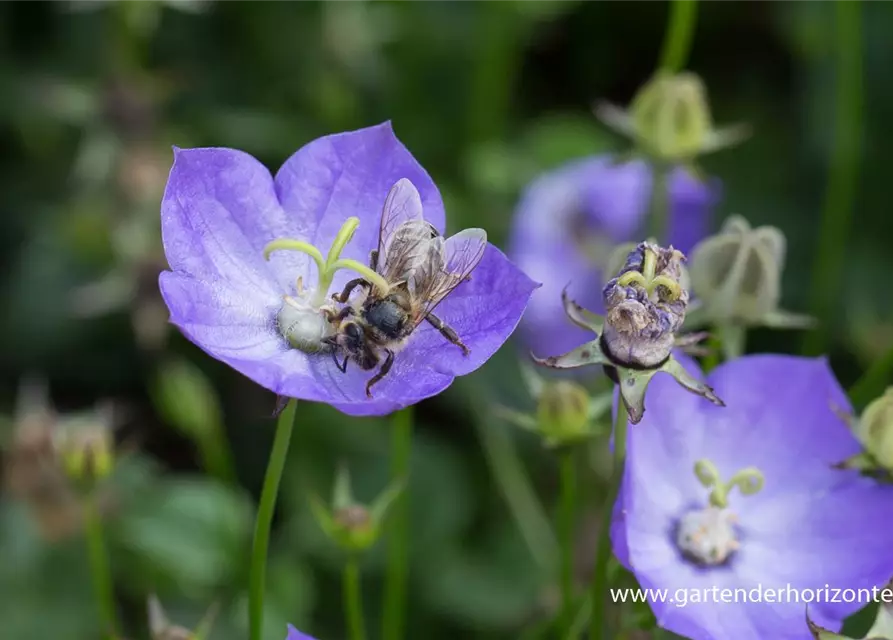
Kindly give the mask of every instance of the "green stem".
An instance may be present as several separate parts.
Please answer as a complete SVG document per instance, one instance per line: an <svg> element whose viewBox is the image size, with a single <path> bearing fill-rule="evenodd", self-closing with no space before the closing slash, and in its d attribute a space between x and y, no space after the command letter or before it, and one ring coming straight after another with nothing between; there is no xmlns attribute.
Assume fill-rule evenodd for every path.
<svg viewBox="0 0 893 640"><path fill-rule="evenodd" d="M512 92L518 73L517 65L524 40L521 20L511 6L501 2L482 2L475 5L476 14L475 27L471 39L475 63L470 69L469 104L465 112L467 116L467 146L472 147L486 141L499 138L508 120L507 115L511 106Z"/></svg>
<svg viewBox="0 0 893 640"><path fill-rule="evenodd" d="M273 443L262 488L255 526L249 580L249 612L250 640L262 640L264 600L266 565L270 533L281 479L286 461L296 415L297 400L291 398L278 419Z"/></svg>
<svg viewBox="0 0 893 640"><path fill-rule="evenodd" d="M670 10L669 22L662 47L659 67L662 72L677 73L685 67L690 51L696 24L697 12L696 0L672 0Z"/></svg>
<svg viewBox="0 0 893 640"><path fill-rule="evenodd" d="M611 553L611 545L610 532L614 506L618 497L623 476L626 453L628 414L622 402L618 400L617 414L614 426L614 441L612 473L607 502L603 514L591 590L592 604L592 616L590 620L590 640L612 640L605 618L606 606L610 585L608 576Z"/></svg>
<svg viewBox="0 0 893 640"><path fill-rule="evenodd" d="M85 500L84 511L85 531L93 586L103 628L103 637L117 639L117 630L116 611L113 587L113 581L103 535L101 517L95 495L91 493Z"/></svg>
<svg viewBox="0 0 893 640"><path fill-rule="evenodd" d="M861 25L861 4L856 0L837 0L835 25L837 60L836 67L835 131L830 170L815 257L811 287L810 314L819 320L817 328L805 335L802 352L808 356L821 353L827 348L830 333L830 320L840 295L840 285L844 270L845 252L851 225L858 180L863 106L863 75Z"/></svg>
<svg viewBox="0 0 893 640"><path fill-rule="evenodd" d="M553 570L557 556L557 543L550 523L533 489L528 475L515 447L510 433L499 425L492 425L485 419L476 415L474 420L490 470L536 562L544 569Z"/></svg>
<svg viewBox="0 0 893 640"><path fill-rule="evenodd" d="M406 593L409 535L409 485L408 481L412 438L412 407L408 407L394 414L392 429L392 451L391 472L392 482L403 482L405 488L393 508L389 524L388 556L386 573L383 620L383 640L401 640L404 630L406 603Z"/></svg>
<svg viewBox="0 0 893 640"><path fill-rule="evenodd" d="M890 382L890 374L893 369L893 347L879 358L873 361L871 365L853 385L850 389L849 396L854 408L863 408L874 399L882 394Z"/></svg>
<svg viewBox="0 0 893 640"><path fill-rule="evenodd" d="M663 245L667 242L670 224L669 197L668 190L669 186L668 169L660 163L654 162L651 165L653 183L651 191L651 198L649 206L648 229L648 237L653 239L659 244Z"/></svg>
<svg viewBox="0 0 893 640"><path fill-rule="evenodd" d="M352 555L346 562L343 574L343 593L346 616L351 640L365 640L366 635L362 607L359 561Z"/></svg>
<svg viewBox="0 0 893 640"><path fill-rule="evenodd" d="M574 576L573 572L576 495L576 468L574 451L572 447L560 455L560 504L559 521L561 557L560 581L562 602L561 609L561 621L560 626L562 634L568 634L573 624L574 612Z"/></svg>

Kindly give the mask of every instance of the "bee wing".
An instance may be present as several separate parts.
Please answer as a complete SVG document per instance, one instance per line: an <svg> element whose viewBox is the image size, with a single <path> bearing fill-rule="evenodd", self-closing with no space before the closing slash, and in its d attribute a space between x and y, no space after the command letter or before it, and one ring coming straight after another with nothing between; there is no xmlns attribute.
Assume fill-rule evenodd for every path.
<svg viewBox="0 0 893 640"><path fill-rule="evenodd" d="M395 252L394 241L398 239L398 230L406 223L421 226L424 222L422 204L420 194L410 180L403 178L396 182L390 190L384 204L380 223L377 272L385 276L389 268L389 263L406 251L405 247Z"/></svg>
<svg viewBox="0 0 893 640"><path fill-rule="evenodd" d="M487 233L482 229L466 229L452 236L444 242L439 237L429 240L428 261L424 270L418 273L413 280L414 295L422 304L421 311L416 319L416 325L426 318L446 296L450 294L457 286L466 280L482 259L487 245Z"/></svg>

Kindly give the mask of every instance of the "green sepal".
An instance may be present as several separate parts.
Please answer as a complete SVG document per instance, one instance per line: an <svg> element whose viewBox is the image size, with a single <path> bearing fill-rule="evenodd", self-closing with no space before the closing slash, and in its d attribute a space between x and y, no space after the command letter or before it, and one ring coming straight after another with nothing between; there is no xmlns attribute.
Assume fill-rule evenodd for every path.
<svg viewBox="0 0 893 640"><path fill-rule="evenodd" d="M344 551L351 555L365 551L376 543L382 531L382 526L391 507L404 489L404 482L396 481L387 487L373 502L368 508L354 500L350 486L349 472L346 467L341 467L336 476L331 507L314 493L309 493L308 497L312 514L325 535Z"/></svg>
<svg viewBox="0 0 893 640"><path fill-rule="evenodd" d="M612 365L611 360L603 353L599 338L588 343L582 345L563 355L546 357L541 359L531 353L531 355L534 361L546 367L557 369L570 369L593 365Z"/></svg>
<svg viewBox="0 0 893 640"><path fill-rule="evenodd" d="M724 402L716 395L711 387L690 375L678 361L671 357L658 368L642 370L617 367L618 385L624 405L628 411L630 424L637 424L642 420L645 410L644 402L647 388L654 375L660 372L668 373L682 386L689 391L703 397L718 406L725 406Z"/></svg>
<svg viewBox="0 0 893 640"><path fill-rule="evenodd" d="M193 631L171 624L158 598L153 594L148 597L147 606L148 624L152 640L207 640L211 632L219 610L219 605L215 603L210 606L205 614Z"/></svg>
<svg viewBox="0 0 893 640"><path fill-rule="evenodd" d="M861 638L854 638L828 631L811 621L807 609L806 619L807 625L815 640L893 640L893 601L893 579L879 593L883 595L874 622L865 636Z"/></svg>
<svg viewBox="0 0 893 640"><path fill-rule="evenodd" d="M583 329L591 331L599 336L602 332L604 321L603 317L587 310L568 296L567 287L562 292L562 301L565 312L567 316L574 324Z"/></svg>

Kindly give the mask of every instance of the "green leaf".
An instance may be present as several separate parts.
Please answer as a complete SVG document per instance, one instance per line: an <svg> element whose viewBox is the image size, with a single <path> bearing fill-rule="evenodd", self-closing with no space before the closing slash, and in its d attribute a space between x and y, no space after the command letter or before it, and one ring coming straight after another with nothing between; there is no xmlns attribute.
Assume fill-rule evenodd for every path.
<svg viewBox="0 0 893 640"><path fill-rule="evenodd" d="M165 588L176 587L183 592L198 597L236 577L245 569L247 544L251 525L251 506L246 496L218 483L202 479L171 479L146 489L141 496L127 507L116 527L114 539L131 564L130 578L136 588L143 590L157 590L161 598Z"/></svg>

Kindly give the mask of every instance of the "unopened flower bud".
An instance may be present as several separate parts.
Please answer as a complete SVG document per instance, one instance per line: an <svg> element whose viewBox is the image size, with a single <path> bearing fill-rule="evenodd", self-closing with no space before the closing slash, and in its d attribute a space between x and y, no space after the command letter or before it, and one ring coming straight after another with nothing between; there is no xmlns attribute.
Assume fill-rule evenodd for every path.
<svg viewBox="0 0 893 640"><path fill-rule="evenodd" d="M100 415L92 414L88 416L73 419L67 424L60 427L55 444L66 472L74 481L92 486L106 477L112 472L114 461L114 443L110 422Z"/></svg>
<svg viewBox="0 0 893 640"><path fill-rule="evenodd" d="M868 454L882 467L893 472L893 387L888 387L884 394L869 404L858 420L854 421L855 436L862 444Z"/></svg>
<svg viewBox="0 0 893 640"><path fill-rule="evenodd" d="M358 553L366 550L374 545L380 536L383 523L389 509L402 491L402 484L394 484L387 488L368 508L356 502L352 496L348 471L342 467L336 478L331 508L314 495L309 496L313 514L324 533L342 549L349 553Z"/></svg>
<svg viewBox="0 0 893 640"><path fill-rule="evenodd" d="M376 540L379 533L369 511L365 506L354 504L338 510L332 515L335 525L334 534L342 548L354 550L364 550L370 547Z"/></svg>
<svg viewBox="0 0 893 640"><path fill-rule="evenodd" d="M781 281L785 257L785 238L779 229L768 226L753 228L741 216L733 216L728 219L719 233L702 241L693 250L690 263L692 291L702 307L697 311L702 322L718 325L793 327L810 325L808 318L787 313L779 309L781 294Z"/></svg>
<svg viewBox="0 0 893 640"><path fill-rule="evenodd" d="M864 444L869 453L884 467L893 470L893 387L888 387L884 394L879 398L870 403L863 413L859 422L861 427L857 436Z"/></svg>
<svg viewBox="0 0 893 640"><path fill-rule="evenodd" d="M596 113L604 123L616 131L633 139L646 155L660 162L675 163L686 163L698 156L733 145L747 136L746 128L739 126L719 130L714 127L703 82L695 74L684 72L677 75L658 73L641 88L626 111L611 105L601 105Z"/></svg>
<svg viewBox="0 0 893 640"><path fill-rule="evenodd" d="M676 333L682 326L689 294L681 285L683 254L673 248L665 249L650 243L641 243L628 255L626 263L618 276L609 281L604 290L606 316L603 331L604 348L618 364L635 368L655 368L669 357L676 339Z"/></svg>
<svg viewBox="0 0 893 640"><path fill-rule="evenodd" d="M590 414L590 397L586 390L576 382L562 381L546 383L538 399L537 408L537 419L539 430L547 440L559 443L584 437L589 430Z"/></svg>

